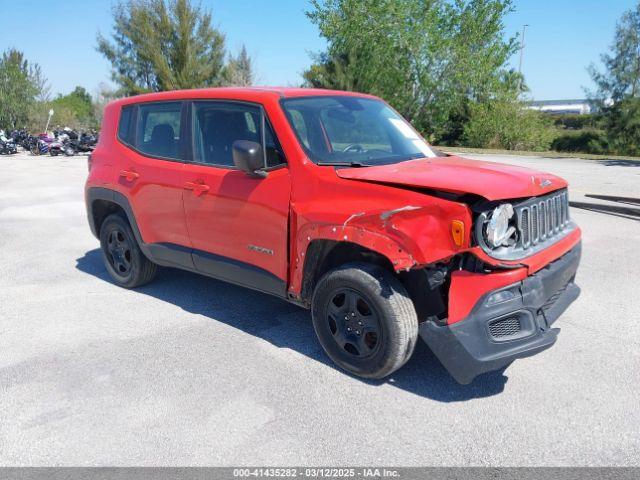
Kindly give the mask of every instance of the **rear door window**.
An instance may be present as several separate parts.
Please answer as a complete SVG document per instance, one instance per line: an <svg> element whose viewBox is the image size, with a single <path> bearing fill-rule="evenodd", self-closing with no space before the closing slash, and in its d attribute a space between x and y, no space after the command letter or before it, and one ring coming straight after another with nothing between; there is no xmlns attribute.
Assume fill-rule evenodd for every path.
<svg viewBox="0 0 640 480"><path fill-rule="evenodd" d="M179 160L184 159L183 150L182 102L157 102L159 103L143 104L139 105L135 147L144 154L154 157Z"/></svg>

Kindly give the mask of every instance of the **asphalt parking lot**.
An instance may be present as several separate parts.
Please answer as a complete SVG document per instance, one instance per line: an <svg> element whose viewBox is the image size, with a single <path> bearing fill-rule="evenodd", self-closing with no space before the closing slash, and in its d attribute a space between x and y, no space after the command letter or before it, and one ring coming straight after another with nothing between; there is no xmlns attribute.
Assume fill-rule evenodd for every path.
<svg viewBox="0 0 640 480"><path fill-rule="evenodd" d="M114 287L103 268L96 239L89 233L83 200L86 158L19 155L0 157L0 465L385 465L602 466L640 465L640 221L623 215L575 209L571 213L583 229L583 259L577 280L584 293L556 324L563 330L555 347L535 357L518 361L504 371L484 375L467 387L456 384L421 341L411 361L385 382L358 381L334 368L316 342L308 312L268 296L178 270L163 269L154 283L133 292ZM571 200L584 200L589 193L640 197L640 163L508 157L487 157L498 161L533 166L567 177L572 186Z"/></svg>

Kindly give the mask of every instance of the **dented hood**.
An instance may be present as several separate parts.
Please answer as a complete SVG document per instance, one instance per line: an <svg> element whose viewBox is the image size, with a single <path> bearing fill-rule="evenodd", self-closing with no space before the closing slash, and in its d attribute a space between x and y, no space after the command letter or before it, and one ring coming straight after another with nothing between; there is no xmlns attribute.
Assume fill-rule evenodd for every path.
<svg viewBox="0 0 640 480"><path fill-rule="evenodd" d="M450 156L407 161L395 164L380 166L338 169L336 172L339 177L347 179L424 188L461 194L468 193L481 196L488 200L496 200L538 196L567 186L566 181L559 177L527 168L485 161L469 160L454 156Z"/></svg>

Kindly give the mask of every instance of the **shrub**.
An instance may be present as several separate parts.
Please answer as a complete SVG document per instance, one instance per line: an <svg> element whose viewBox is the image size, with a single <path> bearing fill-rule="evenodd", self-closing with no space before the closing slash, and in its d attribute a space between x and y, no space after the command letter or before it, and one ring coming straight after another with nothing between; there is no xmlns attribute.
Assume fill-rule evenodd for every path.
<svg viewBox="0 0 640 480"><path fill-rule="evenodd" d="M536 111L528 109L520 102L505 100L496 100L471 106L470 121L464 126L464 142L467 146L479 148L492 148L512 150L521 150L544 151L548 150L555 135L551 122L548 118Z"/></svg>
<svg viewBox="0 0 640 480"><path fill-rule="evenodd" d="M553 120L554 125L558 127L570 130L579 130L596 126L596 121L594 114L584 114L580 115L576 114L564 114L556 115L546 114L549 118Z"/></svg>
<svg viewBox="0 0 640 480"><path fill-rule="evenodd" d="M616 103L604 112L604 127L606 131L611 151L617 154L636 156L640 156L640 98L627 98Z"/></svg>
<svg viewBox="0 0 640 480"><path fill-rule="evenodd" d="M597 130L582 130L584 131L563 132L553 140L551 148L556 151L567 152L580 152L594 154L602 154L607 153L608 147L607 136L603 131Z"/></svg>

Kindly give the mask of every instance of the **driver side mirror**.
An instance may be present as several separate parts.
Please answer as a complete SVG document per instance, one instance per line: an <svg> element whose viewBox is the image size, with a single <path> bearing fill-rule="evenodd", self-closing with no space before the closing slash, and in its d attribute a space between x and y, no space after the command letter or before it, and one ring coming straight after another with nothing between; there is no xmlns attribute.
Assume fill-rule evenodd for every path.
<svg viewBox="0 0 640 480"><path fill-rule="evenodd" d="M262 147L259 143L246 140L238 140L233 143L232 148L232 155L235 166L249 175L263 178L267 176L267 172L263 170L264 166L264 155Z"/></svg>

